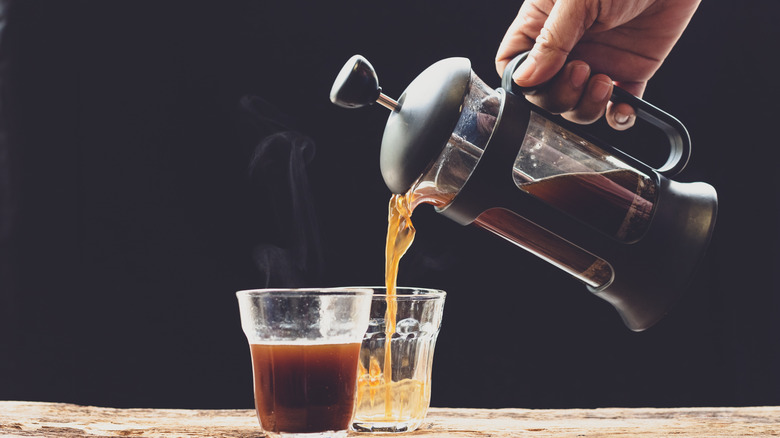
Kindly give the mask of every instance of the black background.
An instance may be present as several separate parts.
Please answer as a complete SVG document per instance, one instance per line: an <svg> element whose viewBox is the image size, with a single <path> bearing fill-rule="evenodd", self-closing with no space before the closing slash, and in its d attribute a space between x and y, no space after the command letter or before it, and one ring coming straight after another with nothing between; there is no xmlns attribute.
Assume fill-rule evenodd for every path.
<svg viewBox="0 0 780 438"><path fill-rule="evenodd" d="M388 191L378 170L378 149L387 113L380 107L349 111L335 107L327 100L332 79L349 56L360 52L374 64L386 94L396 97L423 68L444 57L468 56L476 73L493 86L499 86L493 60L497 46L521 2L427 1L423 2L99 1L3 1L0 54L0 399L61 401L108 406L243 408L252 407L249 352L238 322L235 290L272 285L374 285L382 283ZM685 34L646 90L645 98L683 120L691 134L695 151L689 167L677 180L710 182L719 192L720 211L713 243L690 291L668 317L647 332L634 333L625 328L613 308L557 269L483 231L459 226L424 206L414 213L418 239L401 264L399 284L447 289L444 323L436 351L432 405L462 407L546 407L759 405L780 403L780 324L777 154L778 90L774 61L780 36L776 22L780 3L755 0L740 2L704 1ZM248 172L256 145L279 131L295 131L309 161L297 192L267 175L288 174L283 153L259 171ZM302 267L263 267L254 262L259 247L278 263L306 251Z"/></svg>

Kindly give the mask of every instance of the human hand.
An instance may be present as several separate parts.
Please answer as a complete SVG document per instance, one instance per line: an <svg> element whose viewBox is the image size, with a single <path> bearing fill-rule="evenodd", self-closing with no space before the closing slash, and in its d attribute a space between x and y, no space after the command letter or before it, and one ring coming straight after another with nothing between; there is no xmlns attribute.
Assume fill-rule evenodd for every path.
<svg viewBox="0 0 780 438"><path fill-rule="evenodd" d="M530 50L528 59L520 65L513 75L514 82L521 87L533 87L546 83L540 90L527 96L528 100L569 120L579 123L592 123L606 113L607 122L615 129L624 130L634 125L635 111L626 103L614 104L609 101L614 84L641 98L648 81L663 62L683 32L701 0L525 0L517 16L506 32L496 55L496 68L501 75L505 67L517 54Z"/></svg>

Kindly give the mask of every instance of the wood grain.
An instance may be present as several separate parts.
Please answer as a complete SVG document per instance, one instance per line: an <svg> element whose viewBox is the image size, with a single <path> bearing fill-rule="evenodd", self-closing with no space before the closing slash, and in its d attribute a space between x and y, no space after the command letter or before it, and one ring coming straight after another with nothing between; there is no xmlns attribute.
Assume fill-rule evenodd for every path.
<svg viewBox="0 0 780 438"><path fill-rule="evenodd" d="M431 408L428 417L419 430L399 436L430 437L608 437L757 437L780 436L780 407L741 407L737 408L682 408L672 409L638 408L564 409L560 410ZM196 437L231 438L264 436L259 427L253 410L121 409L97 407L58 403L0 401L0 437L52 437L65 438L88 437L144 437L155 438ZM355 437L371 435L352 433Z"/></svg>

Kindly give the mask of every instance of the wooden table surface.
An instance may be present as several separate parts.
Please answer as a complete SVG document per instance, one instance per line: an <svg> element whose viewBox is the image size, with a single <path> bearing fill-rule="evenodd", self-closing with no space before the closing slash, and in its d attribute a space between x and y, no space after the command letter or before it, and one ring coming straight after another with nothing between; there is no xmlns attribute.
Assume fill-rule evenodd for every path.
<svg viewBox="0 0 780 438"><path fill-rule="evenodd" d="M727 437L757 437L780 436L780 407L742 407L738 408L678 408L672 409L638 408L565 409L557 410L527 409L487 409L431 408L427 418L419 430L395 436L434 437ZM85 437L149 437L153 438L186 437L205 437L218 438L263 436L253 410L124 409L108 408L56 403L10 401L0 401L0 437L55 437L62 438ZM367 437L372 434L350 433L355 437Z"/></svg>

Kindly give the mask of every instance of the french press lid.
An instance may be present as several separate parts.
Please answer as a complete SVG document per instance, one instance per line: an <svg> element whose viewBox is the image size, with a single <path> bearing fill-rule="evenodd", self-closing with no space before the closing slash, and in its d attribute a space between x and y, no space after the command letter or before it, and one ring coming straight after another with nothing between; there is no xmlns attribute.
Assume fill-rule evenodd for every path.
<svg viewBox="0 0 780 438"><path fill-rule="evenodd" d="M444 148L458 120L471 77L471 62L466 58L448 58L435 63L418 75L408 86L396 102L382 93L375 70L363 56L355 55L347 62L338 75L331 90L330 98L333 103L346 108L357 108L378 102L391 110L383 135L380 154L380 169L386 185L393 193L401 194L406 192Z"/></svg>

